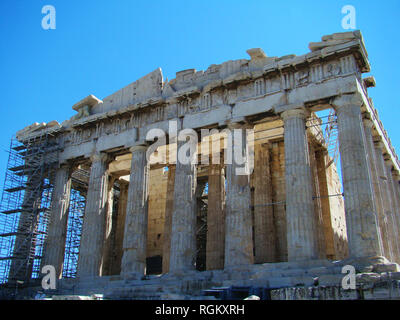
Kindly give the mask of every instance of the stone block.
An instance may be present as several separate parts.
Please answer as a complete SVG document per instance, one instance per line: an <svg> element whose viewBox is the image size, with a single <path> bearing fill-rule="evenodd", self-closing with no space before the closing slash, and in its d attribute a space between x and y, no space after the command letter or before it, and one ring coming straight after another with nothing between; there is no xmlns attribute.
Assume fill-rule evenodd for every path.
<svg viewBox="0 0 400 320"><path fill-rule="evenodd" d="M273 278L269 278L268 281L269 288L277 288L290 287L292 284L292 282L290 278L286 277L277 277Z"/></svg>
<svg viewBox="0 0 400 320"><path fill-rule="evenodd" d="M331 286L327 287L318 287L319 294L320 300L339 300L340 298L340 287L336 286Z"/></svg>
<svg viewBox="0 0 400 320"><path fill-rule="evenodd" d="M89 296L75 295L55 295L51 297L51 300L94 300L93 297Z"/></svg>
<svg viewBox="0 0 400 320"><path fill-rule="evenodd" d="M359 298L358 294L356 290L346 290L340 289L338 299L341 300L358 300Z"/></svg>
<svg viewBox="0 0 400 320"><path fill-rule="evenodd" d="M400 268L398 264L396 263L387 263L385 264L375 264L373 267L373 271L377 273L390 272L399 272L400 270Z"/></svg>
<svg viewBox="0 0 400 320"><path fill-rule="evenodd" d="M382 278L380 274L376 273L364 273L360 274L357 274L356 277L356 284L358 285L369 284L373 284L377 282L382 280Z"/></svg>
<svg viewBox="0 0 400 320"><path fill-rule="evenodd" d="M396 280L400 280L400 272L393 272L389 273L390 278Z"/></svg>
<svg viewBox="0 0 400 320"><path fill-rule="evenodd" d="M322 275L318 277L318 285L321 286L341 286L344 275L330 274L326 275Z"/></svg>
<svg viewBox="0 0 400 320"><path fill-rule="evenodd" d="M307 270L307 274L311 276L318 276L331 273L330 272L330 270L326 267L316 267Z"/></svg>
<svg viewBox="0 0 400 320"><path fill-rule="evenodd" d="M285 300L286 297L284 289L275 289L270 291L271 300Z"/></svg>
<svg viewBox="0 0 400 320"><path fill-rule="evenodd" d="M164 293L160 295L160 299L163 300L185 300L186 298L186 296L181 294L171 293Z"/></svg>
<svg viewBox="0 0 400 320"><path fill-rule="evenodd" d="M316 280L313 277L309 276L293 276L295 277L290 277L292 286L312 286L314 285Z"/></svg>

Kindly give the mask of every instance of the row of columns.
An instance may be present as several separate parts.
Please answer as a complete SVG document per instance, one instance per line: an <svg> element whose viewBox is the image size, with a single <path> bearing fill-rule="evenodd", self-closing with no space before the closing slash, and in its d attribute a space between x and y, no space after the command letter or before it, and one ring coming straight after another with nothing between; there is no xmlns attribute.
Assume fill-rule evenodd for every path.
<svg viewBox="0 0 400 320"><path fill-rule="evenodd" d="M373 141L370 122L362 120L361 102L355 94L337 98L332 103L337 115L339 144L341 159L349 252L351 257L385 256L390 259L399 261L400 253L398 244L399 230L399 186L396 177L392 176L391 163L383 158L380 144ZM286 110L281 115L284 125L287 236L288 260L294 261L318 258L318 241L314 207L312 174L306 128L306 120L310 114L305 108ZM170 166L169 174L174 183L168 183L166 215L165 234L163 271L178 272L195 269L196 245L196 165L191 162L185 164L178 161L176 166ZM215 212L224 212L226 220L209 226L212 231L218 233L218 239L209 245L220 246L212 253L220 257L210 260L209 268L221 268L254 263L253 237L249 175L236 175L237 166L234 160L232 164L226 165L226 201L224 210L215 207ZM121 275L135 274L144 275L146 259L148 200L148 176L149 168L146 158L146 146L131 147L132 159L125 223L121 269ZM105 156L93 156L78 266L78 277L101 275L103 260L104 233L108 185L107 160ZM53 214L56 218L49 231L49 238L60 243L66 236L61 227L65 223L70 183L66 169L60 168L56 179ZM63 250L61 246L52 246L46 252L45 262L57 265L57 270L61 269ZM215 180L211 187L221 190L221 169L211 165L210 179ZM246 154L246 139L243 134L242 155ZM221 193L211 191L210 197L221 197ZM186 142L178 140L178 150ZM217 199L214 203L219 205L223 203ZM256 251L256 263L259 256ZM389 237L397 241L389 241Z"/></svg>

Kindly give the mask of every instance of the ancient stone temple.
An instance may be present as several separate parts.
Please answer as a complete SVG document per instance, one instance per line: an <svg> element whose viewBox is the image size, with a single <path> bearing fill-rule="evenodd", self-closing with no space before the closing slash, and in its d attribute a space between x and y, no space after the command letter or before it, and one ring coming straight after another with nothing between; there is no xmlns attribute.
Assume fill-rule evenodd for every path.
<svg viewBox="0 0 400 320"><path fill-rule="evenodd" d="M323 36L321 41L309 45L310 52L300 56L269 57L259 48L246 50L250 58L210 65L206 71L186 70L177 72L174 80L165 80L159 68L102 100L90 95L75 104L76 115L64 122L36 123L18 132L10 154L21 157L22 162L8 168L11 176L21 177L19 185L4 185L8 207L2 206L5 227L0 240L7 253L2 259L0 268L4 290L20 285L20 291L27 295L43 290L40 285L42 266L55 266L57 288L48 289L52 295L97 294L116 299L232 298L237 287L245 288L246 295L255 294L264 299L358 299L399 297L400 229L400 163L367 90L376 85L373 77L363 78L362 74L370 72L368 56L361 33L356 31ZM342 288L343 266L353 266L356 271L357 288ZM18 200L11 201L13 194L19 194Z"/></svg>

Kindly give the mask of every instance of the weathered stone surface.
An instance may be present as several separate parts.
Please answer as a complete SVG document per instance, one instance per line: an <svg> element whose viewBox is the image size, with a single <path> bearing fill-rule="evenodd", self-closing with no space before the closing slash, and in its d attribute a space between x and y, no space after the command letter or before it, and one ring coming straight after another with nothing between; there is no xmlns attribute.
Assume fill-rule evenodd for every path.
<svg viewBox="0 0 400 320"><path fill-rule="evenodd" d="M196 175L196 166L191 163L192 159L186 165L177 160L176 165L175 179L174 200L174 204L172 218L171 244L170 253L170 261L169 272L183 272L194 269L196 249L196 236L195 232L196 228L196 188L197 184ZM178 147L185 143L178 140Z"/></svg>
<svg viewBox="0 0 400 320"><path fill-rule="evenodd" d="M66 240L68 212L70 199L71 181L70 176L70 171L68 167L61 167L56 171L55 184L53 192L51 208L52 208L49 227L44 252L44 257L42 261L42 266L51 265L55 267L57 279L61 277L63 268L65 243Z"/></svg>
<svg viewBox="0 0 400 320"><path fill-rule="evenodd" d="M223 176L222 166L219 164L212 164L209 166L208 199L207 228L206 255L206 267L208 270L217 269L223 269L224 265L225 230L225 186L225 180Z"/></svg>
<svg viewBox="0 0 400 320"><path fill-rule="evenodd" d="M252 227L250 181L249 173L245 167L248 163L248 148L244 129L241 133L241 146L236 146L239 150L239 154L246 159L244 165L237 163L236 159L232 155L233 163L226 166L226 211L225 222L226 226L225 233L225 256L224 263L225 267L252 264L254 259L253 254ZM245 171L239 174L238 171L244 170Z"/></svg>
<svg viewBox="0 0 400 320"><path fill-rule="evenodd" d="M322 275L318 277L318 285L323 286L341 286L344 275L334 274L325 274L327 275Z"/></svg>
<svg viewBox="0 0 400 320"><path fill-rule="evenodd" d="M333 102L336 109L338 124L338 128L339 148L341 156L346 217L350 256L361 257L377 255L378 256L382 254L380 245L376 211L374 201L371 181L369 171L369 165L365 155L366 155L365 137L362 125L361 110L362 101L358 95L350 95L340 97Z"/></svg>
<svg viewBox="0 0 400 320"><path fill-rule="evenodd" d="M286 207L287 226L288 252L288 260L291 261L313 259L317 258L317 248L316 229L314 217L314 211L312 185L312 181L308 151L308 146L305 128L305 121L307 114L305 110L299 109L286 111L282 115L284 121L285 133L285 143Z"/></svg>
<svg viewBox="0 0 400 320"><path fill-rule="evenodd" d="M398 264L396 263L390 263L386 264L378 264L374 265L373 270L373 271L377 273L388 272L399 272L400 270L400 268Z"/></svg>
<svg viewBox="0 0 400 320"><path fill-rule="evenodd" d="M147 146L136 146L131 148L132 158L130 181L128 192L128 201L126 209L126 217L123 247L123 253L121 265L121 275L135 274L144 275L146 264L146 245L148 217L148 172L149 168L147 163L146 154Z"/></svg>
<svg viewBox="0 0 400 320"><path fill-rule="evenodd" d="M82 278L87 277L99 276L102 268L102 262L103 246L105 223L105 217L107 210L108 181L107 168L107 155L103 154L97 154L92 157L92 163L85 211L80 248L80 252L77 270L78 276Z"/></svg>

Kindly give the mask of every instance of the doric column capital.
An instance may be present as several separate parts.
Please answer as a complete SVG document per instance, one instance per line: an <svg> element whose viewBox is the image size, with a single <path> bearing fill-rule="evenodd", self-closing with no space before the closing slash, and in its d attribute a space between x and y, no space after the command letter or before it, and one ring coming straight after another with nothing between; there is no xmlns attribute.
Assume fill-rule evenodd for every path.
<svg viewBox="0 0 400 320"><path fill-rule="evenodd" d="M302 108L295 108L297 109L293 109L282 112L281 115L282 119L285 121L288 119L293 118L297 118L306 119L310 114L311 113L307 110Z"/></svg>
<svg viewBox="0 0 400 320"><path fill-rule="evenodd" d="M74 166L69 163L63 162L65 163L59 163L57 170L63 170L67 172L69 173L67 174L72 174L70 173L74 170Z"/></svg>
<svg viewBox="0 0 400 320"><path fill-rule="evenodd" d="M129 148L129 149L131 153L133 153L139 151L146 151L148 149L148 145L136 145Z"/></svg>
<svg viewBox="0 0 400 320"><path fill-rule="evenodd" d="M385 167L386 166L392 168L393 164L392 160L389 154L384 154L383 158L384 158Z"/></svg>
<svg viewBox="0 0 400 320"><path fill-rule="evenodd" d="M364 118L363 121L364 126L367 128L372 129L374 126L374 124L372 120L370 119Z"/></svg>
<svg viewBox="0 0 400 320"><path fill-rule="evenodd" d="M90 160L93 162L91 163L96 162L106 162L108 159L108 154L102 152L98 152L96 153L95 153L90 156Z"/></svg>
<svg viewBox="0 0 400 320"><path fill-rule="evenodd" d="M400 175L398 171L397 170L393 170L392 173L394 181L399 182L400 180Z"/></svg>
<svg viewBox="0 0 400 320"><path fill-rule="evenodd" d="M392 163L391 159L386 159L385 157L384 162L386 167L388 167L392 168L393 167L393 163Z"/></svg>
<svg viewBox="0 0 400 320"><path fill-rule="evenodd" d="M363 105L363 101L362 97L360 93L356 92L351 94L346 94L338 96L331 101L331 104L336 108L334 109L338 109L352 105L356 105L360 107Z"/></svg>
<svg viewBox="0 0 400 320"><path fill-rule="evenodd" d="M226 126L229 130L240 129L253 129L254 127L254 125L246 122L230 122L226 124Z"/></svg>
<svg viewBox="0 0 400 320"><path fill-rule="evenodd" d="M374 144L375 148L379 149L383 152L385 150L385 146L383 142L381 141L375 141Z"/></svg>

